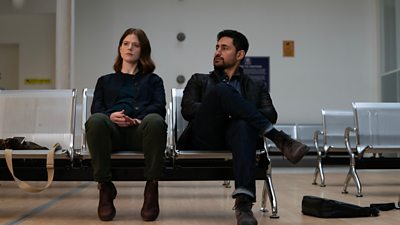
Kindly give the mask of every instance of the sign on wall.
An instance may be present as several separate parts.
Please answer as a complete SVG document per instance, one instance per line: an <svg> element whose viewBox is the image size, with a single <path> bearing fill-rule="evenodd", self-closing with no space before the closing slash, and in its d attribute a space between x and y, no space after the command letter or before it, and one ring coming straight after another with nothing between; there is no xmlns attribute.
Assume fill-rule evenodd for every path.
<svg viewBox="0 0 400 225"><path fill-rule="evenodd" d="M27 78L24 83L27 85L38 84L51 84L51 79L45 78Z"/></svg>
<svg viewBox="0 0 400 225"><path fill-rule="evenodd" d="M269 92L270 82L269 83L270 79L269 80L270 74L269 61L269 57L263 56L248 56L241 62L241 66L243 69L245 74L250 75L253 79L260 80L264 81L267 87L267 88Z"/></svg>

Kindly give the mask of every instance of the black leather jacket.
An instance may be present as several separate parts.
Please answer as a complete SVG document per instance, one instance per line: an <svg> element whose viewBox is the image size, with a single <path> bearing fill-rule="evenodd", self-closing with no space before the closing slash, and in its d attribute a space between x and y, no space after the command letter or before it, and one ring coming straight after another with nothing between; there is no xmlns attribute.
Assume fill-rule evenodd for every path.
<svg viewBox="0 0 400 225"><path fill-rule="evenodd" d="M213 71L208 74L202 74L196 73L190 78L184 90L184 93L181 105L181 113L185 120L190 121L195 117L202 101L209 92L217 83L221 82L225 75ZM275 124L277 120L277 113L274 107L269 93L264 83L260 81L255 81L247 75L243 73L242 69L239 69L239 76L242 96L250 102L254 104L258 109L271 123Z"/></svg>

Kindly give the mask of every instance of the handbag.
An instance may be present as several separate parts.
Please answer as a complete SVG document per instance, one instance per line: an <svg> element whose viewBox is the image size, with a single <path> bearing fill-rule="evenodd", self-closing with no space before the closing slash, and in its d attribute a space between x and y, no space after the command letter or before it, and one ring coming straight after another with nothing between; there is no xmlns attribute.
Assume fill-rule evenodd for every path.
<svg viewBox="0 0 400 225"><path fill-rule="evenodd" d="M6 161L7 166L14 180L18 187L25 191L30 192L40 192L48 188L51 184L53 180L54 176L54 157L55 151L62 149L59 143L54 144L50 150L47 147L41 146L33 142L25 141L23 137L14 137L12 138L0 139L0 150L4 150L4 154ZM48 177L47 182L43 187L32 186L26 182L21 180L15 176L13 166L13 150L48 150L46 157L46 168Z"/></svg>
<svg viewBox="0 0 400 225"><path fill-rule="evenodd" d="M26 141L24 137L11 137L13 138L0 139L0 150L10 149L17 150L48 150L48 148L35 143L34 142Z"/></svg>
<svg viewBox="0 0 400 225"><path fill-rule="evenodd" d="M399 207L396 207L395 203L384 203L372 204L368 207L363 207L356 205L348 203L330 199L322 198L314 196L303 196L302 203L302 214L323 218L341 218L362 217L379 216L379 210L386 211L394 209L399 209Z"/></svg>

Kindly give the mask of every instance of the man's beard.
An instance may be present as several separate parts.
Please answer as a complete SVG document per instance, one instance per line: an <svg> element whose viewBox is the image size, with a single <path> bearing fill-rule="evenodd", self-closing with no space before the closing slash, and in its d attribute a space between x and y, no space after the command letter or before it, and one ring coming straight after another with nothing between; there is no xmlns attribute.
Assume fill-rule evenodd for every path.
<svg viewBox="0 0 400 225"><path fill-rule="evenodd" d="M224 64L222 65L215 65L214 63L214 69L217 70L224 70L226 68Z"/></svg>
<svg viewBox="0 0 400 225"><path fill-rule="evenodd" d="M219 70L224 70L226 67L227 69L227 67L223 59L221 58L219 59L220 63L218 64L215 63L215 59L214 59L213 63L214 61L213 65L214 63L214 69Z"/></svg>

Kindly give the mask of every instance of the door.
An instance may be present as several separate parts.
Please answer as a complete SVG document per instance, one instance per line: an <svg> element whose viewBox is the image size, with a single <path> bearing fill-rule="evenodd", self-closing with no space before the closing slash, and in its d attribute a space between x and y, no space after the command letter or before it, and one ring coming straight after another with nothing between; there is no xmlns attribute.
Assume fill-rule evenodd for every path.
<svg viewBox="0 0 400 225"><path fill-rule="evenodd" d="M18 53L19 49L18 44L0 44L0 89L18 89L19 87L19 55Z"/></svg>

